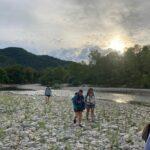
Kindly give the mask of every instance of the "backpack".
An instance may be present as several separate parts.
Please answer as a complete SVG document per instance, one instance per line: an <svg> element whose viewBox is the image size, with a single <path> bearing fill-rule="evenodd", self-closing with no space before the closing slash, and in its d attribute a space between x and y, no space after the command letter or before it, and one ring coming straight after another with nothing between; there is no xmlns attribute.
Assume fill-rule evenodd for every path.
<svg viewBox="0 0 150 150"><path fill-rule="evenodd" d="M74 102L76 105L80 105L82 102L82 100L80 96L78 95L77 95L74 100Z"/></svg>
<svg viewBox="0 0 150 150"><path fill-rule="evenodd" d="M82 95L81 98L78 94L77 96L75 96L74 100L74 104L75 104L77 108L83 108L84 110L84 97Z"/></svg>
<svg viewBox="0 0 150 150"><path fill-rule="evenodd" d="M142 135L142 139L146 142L150 133L150 123L146 125L143 130Z"/></svg>
<svg viewBox="0 0 150 150"><path fill-rule="evenodd" d="M48 86L45 91L45 95L50 95L51 97L51 90Z"/></svg>

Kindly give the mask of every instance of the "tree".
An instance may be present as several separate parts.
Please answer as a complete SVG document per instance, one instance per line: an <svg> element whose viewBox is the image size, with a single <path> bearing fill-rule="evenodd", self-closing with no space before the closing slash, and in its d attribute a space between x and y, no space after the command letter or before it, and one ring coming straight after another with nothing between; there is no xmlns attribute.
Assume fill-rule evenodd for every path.
<svg viewBox="0 0 150 150"><path fill-rule="evenodd" d="M9 82L11 83L20 84L21 83L25 83L25 74L22 66L18 65L17 65L10 67L6 68L6 71L9 78Z"/></svg>
<svg viewBox="0 0 150 150"><path fill-rule="evenodd" d="M4 69L0 68L0 83L8 83L9 79L8 78L7 73Z"/></svg>
<svg viewBox="0 0 150 150"><path fill-rule="evenodd" d="M43 73L43 75L42 75L40 80L42 84L48 85L52 85L56 84L63 83L67 82L68 74L65 68L61 67L56 67L58 68L49 68L45 71Z"/></svg>
<svg viewBox="0 0 150 150"><path fill-rule="evenodd" d="M30 68L32 67L26 67L28 68L24 68L24 74L25 82L28 83L33 83L35 79L34 80L35 76L34 78L35 73L34 69Z"/></svg>

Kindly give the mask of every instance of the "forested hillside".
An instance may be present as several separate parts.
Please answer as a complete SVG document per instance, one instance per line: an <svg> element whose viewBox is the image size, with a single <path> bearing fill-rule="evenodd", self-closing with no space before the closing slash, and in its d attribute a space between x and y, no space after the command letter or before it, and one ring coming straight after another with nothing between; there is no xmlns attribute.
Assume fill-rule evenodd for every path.
<svg viewBox="0 0 150 150"><path fill-rule="evenodd" d="M83 63L85 62L80 63L76 63L64 61L55 58L49 59L52 57L46 56L38 56L25 52L27 51L17 50L17 53L8 53L8 50L1 50L1 54L3 51L3 55L1 55L0 64L4 67L0 69L0 83L35 83L39 82L46 85L48 84L52 85L55 84L68 83L71 85L76 85L87 84L99 86L104 87L123 87L146 88L150 88L150 46L142 46L136 45L136 46L129 48L125 51L123 55L120 55L116 52L111 52L106 55L101 55L100 51L94 50L89 54L89 64ZM7 65L14 64L13 61L20 65L7 66ZM42 67L47 68L43 70Z"/></svg>
<svg viewBox="0 0 150 150"><path fill-rule="evenodd" d="M9 47L11 48L0 49L0 67L6 67L14 65L20 65L26 67L31 67L38 70L44 70L46 68L50 67L54 67L63 66L64 67L70 64L71 62L58 59L50 56L44 55L37 55L30 53L25 50L21 48Z"/></svg>

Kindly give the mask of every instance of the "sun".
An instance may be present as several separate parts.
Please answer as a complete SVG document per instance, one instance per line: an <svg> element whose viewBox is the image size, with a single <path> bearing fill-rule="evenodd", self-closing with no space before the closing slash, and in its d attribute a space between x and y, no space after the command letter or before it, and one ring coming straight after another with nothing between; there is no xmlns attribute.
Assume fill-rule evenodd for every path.
<svg viewBox="0 0 150 150"><path fill-rule="evenodd" d="M121 53L125 52L124 51L125 45L123 41L119 39L113 39L110 43L109 48L113 49Z"/></svg>

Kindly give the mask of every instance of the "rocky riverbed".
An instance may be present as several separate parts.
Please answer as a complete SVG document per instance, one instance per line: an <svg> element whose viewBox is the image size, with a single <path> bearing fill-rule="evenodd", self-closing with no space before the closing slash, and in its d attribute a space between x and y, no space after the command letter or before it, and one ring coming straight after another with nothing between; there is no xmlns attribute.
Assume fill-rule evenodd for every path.
<svg viewBox="0 0 150 150"><path fill-rule="evenodd" d="M70 98L64 97L54 96L49 104L45 104L44 100L44 96L40 95L29 95L25 94L23 95L15 94L8 92L0 92L0 150L11 150L15 149L24 150L64 150L80 150L84 149L91 150L142 150L144 146L144 143L141 138L141 132L143 127L145 123L150 121L150 107L143 106L130 104L111 102L112 101L96 100L96 119L94 123L85 120L85 111L84 113L83 126L85 127L81 128L73 124L73 115L72 104Z"/></svg>

